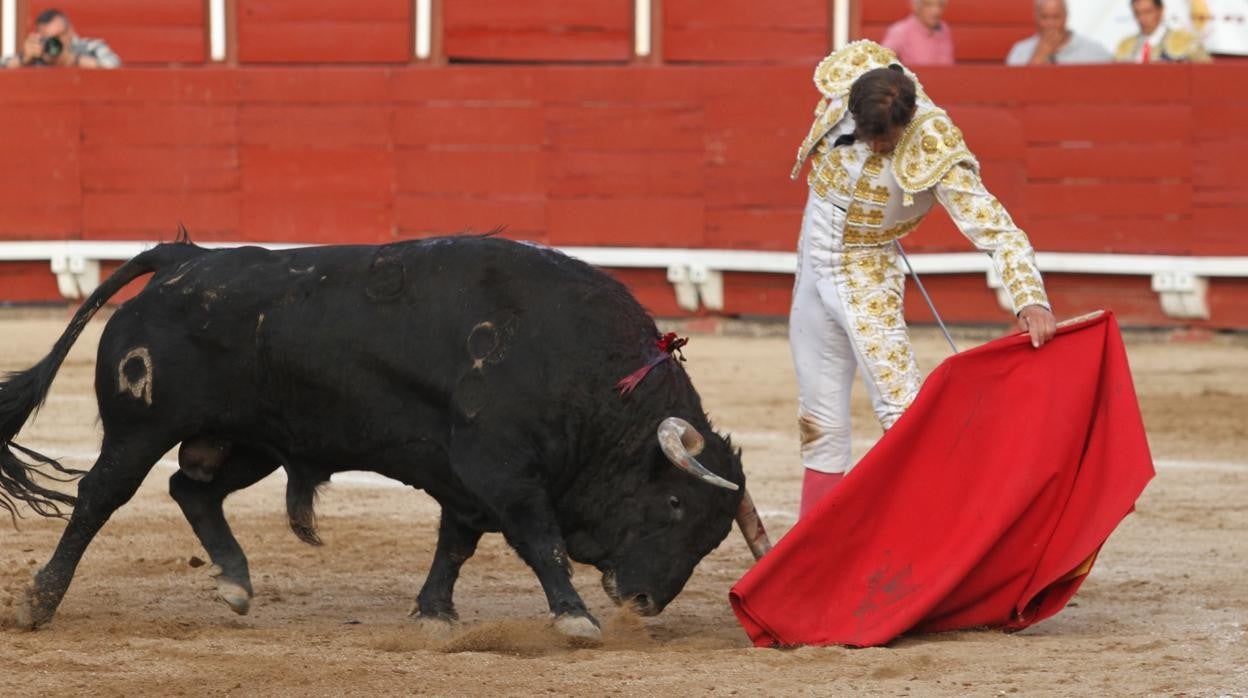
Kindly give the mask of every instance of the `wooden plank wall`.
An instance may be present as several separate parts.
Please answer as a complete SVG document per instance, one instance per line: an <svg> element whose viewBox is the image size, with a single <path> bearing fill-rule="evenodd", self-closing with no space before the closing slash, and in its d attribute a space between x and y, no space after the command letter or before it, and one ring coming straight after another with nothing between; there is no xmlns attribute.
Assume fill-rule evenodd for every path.
<svg viewBox="0 0 1248 698"><path fill-rule="evenodd" d="M808 66L578 66L325 67L212 68L123 71L8 71L0 77L0 201L0 239L169 239L181 221L202 241L378 242L506 225L508 236L558 245L613 245L793 250L807 189L787 175L816 103ZM1248 118L1248 98L1226 86L1248 82L1248 64L1204 66L958 67L923 71L924 86L955 118L981 162L985 180L1040 249L1053 251L1225 255L1244 254L1239 232L1248 210L1248 138L1239 131ZM1111 304L1129 324L1165 323L1146 279L1058 275L1048 281L1063 315ZM732 274L726 291L730 313L785 313L791 276ZM967 321L1001 317L981 275L931 280L952 320ZM45 269L5 266L0 273L0 300L52 299ZM913 252L966 251L968 244L939 210L905 244ZM1248 327L1247 283L1215 281L1211 296L1217 326ZM677 312L661 269L627 274L657 313ZM921 301L911 299L912 316L926 316Z"/></svg>
<svg viewBox="0 0 1248 698"><path fill-rule="evenodd" d="M104 38L127 65L197 64L208 60L206 3L202 0L57 0L42 2L30 2L28 8L28 23L32 25L36 16L49 7L58 8L68 16L81 36Z"/></svg>
<svg viewBox="0 0 1248 698"><path fill-rule="evenodd" d="M1195 147L1190 96L1193 69L1183 66L1084 66L1010 69L990 66L924 70L923 83L935 99L947 105L983 164L986 182L1008 205L1016 220L1049 250L1060 251L1190 254L1199 241L1176 231L1193 232L1193 174ZM938 227L940 245L959 236L950 224L943 220Z"/></svg>
<svg viewBox="0 0 1248 698"><path fill-rule="evenodd" d="M633 55L633 0L523 0L450 0L442 4L443 45L446 58L452 61L581 62L623 62L631 60Z"/></svg>
<svg viewBox="0 0 1248 698"><path fill-rule="evenodd" d="M665 61L675 63L796 63L812 65L828 53L830 46L829 0L791 0L781 3L762 3L751 0L662 0L662 54Z"/></svg>
<svg viewBox="0 0 1248 698"><path fill-rule="evenodd" d="M408 0L245 0L238 3L237 32L238 58L241 63L405 63L411 61L413 40L413 2Z"/></svg>
<svg viewBox="0 0 1248 698"><path fill-rule="evenodd" d="M1003 63L1012 44L1035 33L1034 5L1032 0L952 0L948 5L944 18L953 32L955 60L960 63ZM912 0L862 0L860 4L861 28L858 37L880 41L889 25L912 13Z"/></svg>

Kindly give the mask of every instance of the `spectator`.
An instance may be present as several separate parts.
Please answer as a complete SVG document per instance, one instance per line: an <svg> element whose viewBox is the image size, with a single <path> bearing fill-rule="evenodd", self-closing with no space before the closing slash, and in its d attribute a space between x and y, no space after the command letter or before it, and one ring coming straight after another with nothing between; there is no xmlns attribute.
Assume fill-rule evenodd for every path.
<svg viewBox="0 0 1248 698"><path fill-rule="evenodd" d="M1138 63L1163 62L1190 62L1205 63L1213 61L1194 34L1183 29L1166 27L1164 23L1164 0L1131 0L1132 9L1140 30L1139 34L1126 38L1118 46L1114 57L1117 62Z"/></svg>
<svg viewBox="0 0 1248 698"><path fill-rule="evenodd" d="M948 0L913 0L914 11L911 15L891 25L881 42L883 46L892 49L903 63L912 66L953 65L954 61L953 40L950 27L941 20Z"/></svg>
<svg viewBox="0 0 1248 698"><path fill-rule="evenodd" d="M6 57L3 61L3 67L10 68L48 66L89 68L115 68L121 66L121 60L104 40L80 37L76 34L67 16L57 9L48 9L37 15L35 31L26 38L19 55Z"/></svg>
<svg viewBox="0 0 1248 698"><path fill-rule="evenodd" d="M1035 0L1036 34L1014 44L1006 59L1006 64L1014 66L1027 65L1089 63L1106 63L1112 60L1111 54L1098 42L1075 33L1067 28L1067 6L1065 0Z"/></svg>

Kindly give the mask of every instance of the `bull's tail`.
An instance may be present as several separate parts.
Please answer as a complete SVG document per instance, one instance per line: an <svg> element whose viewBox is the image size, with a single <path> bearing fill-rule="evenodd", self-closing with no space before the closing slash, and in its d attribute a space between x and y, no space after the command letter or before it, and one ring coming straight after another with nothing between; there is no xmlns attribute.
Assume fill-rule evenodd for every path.
<svg viewBox="0 0 1248 698"><path fill-rule="evenodd" d="M105 303L123 287L138 277L181 262L203 253L203 249L187 243L184 234L180 238L183 242L159 245L132 258L111 275L83 302L50 352L32 368L8 374L0 384L0 506L15 520L19 514L18 503L24 503L39 515L47 517L65 517L60 505L74 506L76 497L41 485L40 479L64 482L79 477L85 473L64 466L56 460L14 443L13 438L31 416L43 404L53 380L70 349L87 323ZM45 466L56 472L52 473L40 469Z"/></svg>
<svg viewBox="0 0 1248 698"><path fill-rule="evenodd" d="M286 500L289 524L292 531L299 539L310 545L319 546L323 544L318 534L314 506L319 488L328 481L317 478L302 470L287 468L287 485Z"/></svg>

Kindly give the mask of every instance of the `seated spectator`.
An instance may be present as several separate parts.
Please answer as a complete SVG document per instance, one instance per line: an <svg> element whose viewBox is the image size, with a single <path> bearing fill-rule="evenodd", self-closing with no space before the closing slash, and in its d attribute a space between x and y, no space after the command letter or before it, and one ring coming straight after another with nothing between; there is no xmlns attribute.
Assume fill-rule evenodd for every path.
<svg viewBox="0 0 1248 698"><path fill-rule="evenodd" d="M1106 63L1112 61L1109 51L1096 41L1078 34L1067 28L1067 6L1065 0L1036 0L1035 9L1037 33L1014 44L1006 59L1006 64L1011 66L1055 64Z"/></svg>
<svg viewBox="0 0 1248 698"><path fill-rule="evenodd" d="M1119 44L1115 53L1115 60L1119 62L1136 63L1165 62L1211 62L1212 59L1195 35L1183 29L1165 27L1163 0L1131 0L1133 13L1140 29L1139 34L1126 38Z"/></svg>
<svg viewBox="0 0 1248 698"><path fill-rule="evenodd" d="M893 50L906 66L954 65L953 40L950 27L941 20L948 0L913 0L914 13L889 26L880 44Z"/></svg>
<svg viewBox="0 0 1248 698"><path fill-rule="evenodd" d="M7 57L3 60L3 66L7 68L50 66L60 67L101 68L115 68L121 66L121 60L103 40L77 36L67 16L57 9L48 9L37 15L35 31L26 38L19 55Z"/></svg>

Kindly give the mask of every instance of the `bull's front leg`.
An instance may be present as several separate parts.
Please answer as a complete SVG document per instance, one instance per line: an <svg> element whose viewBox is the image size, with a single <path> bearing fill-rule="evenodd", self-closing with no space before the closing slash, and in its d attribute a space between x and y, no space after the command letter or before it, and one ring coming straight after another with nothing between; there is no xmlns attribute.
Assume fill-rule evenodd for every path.
<svg viewBox="0 0 1248 698"><path fill-rule="evenodd" d="M536 574L545 593L556 630L565 636L599 643L602 638L599 624L589 612L571 582L572 569L562 535L544 494L533 493L534 499L526 501L513 501L507 507L514 520L504 522L504 534L509 543Z"/></svg>
<svg viewBox="0 0 1248 698"><path fill-rule="evenodd" d="M550 498L539 483L524 476L529 470L518 465L515 452L499 458L488 458L479 450L487 441L465 431L457 434L456 448L452 450L452 465L466 486L475 493L498 518L506 540L535 573L545 593L556 630L562 634L579 641L600 642L602 637L600 627L571 583L572 568ZM509 464L504 472L499 463Z"/></svg>

